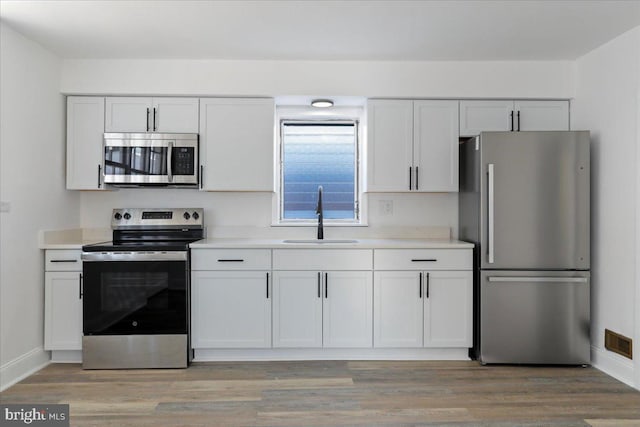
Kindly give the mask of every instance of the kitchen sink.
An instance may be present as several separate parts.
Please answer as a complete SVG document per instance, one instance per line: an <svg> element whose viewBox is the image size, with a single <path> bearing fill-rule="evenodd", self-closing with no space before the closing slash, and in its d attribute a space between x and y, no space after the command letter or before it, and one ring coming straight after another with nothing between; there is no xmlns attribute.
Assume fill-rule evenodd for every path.
<svg viewBox="0 0 640 427"><path fill-rule="evenodd" d="M347 239L289 239L287 240L283 240L283 243L290 244L348 244L357 243L359 240Z"/></svg>

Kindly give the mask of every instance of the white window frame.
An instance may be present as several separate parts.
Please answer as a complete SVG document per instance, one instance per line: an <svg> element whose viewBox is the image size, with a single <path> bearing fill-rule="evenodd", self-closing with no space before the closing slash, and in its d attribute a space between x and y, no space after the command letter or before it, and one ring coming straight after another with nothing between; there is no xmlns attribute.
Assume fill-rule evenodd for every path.
<svg viewBox="0 0 640 427"><path fill-rule="evenodd" d="M333 121L340 123L355 122L357 134L356 149L356 191L358 215L358 220L324 219L323 224L328 227L341 226L355 227L360 226L367 226L367 206L364 190L364 170L363 166L364 150L363 122L364 114L364 109L360 107L335 107L325 110L318 110L317 108L301 106L281 106L276 108L275 156L274 175L274 186L275 190L272 201L272 226L290 226L313 227L317 226L317 219L282 219L282 202L281 198L283 178L282 141L282 122L321 123L329 123Z"/></svg>

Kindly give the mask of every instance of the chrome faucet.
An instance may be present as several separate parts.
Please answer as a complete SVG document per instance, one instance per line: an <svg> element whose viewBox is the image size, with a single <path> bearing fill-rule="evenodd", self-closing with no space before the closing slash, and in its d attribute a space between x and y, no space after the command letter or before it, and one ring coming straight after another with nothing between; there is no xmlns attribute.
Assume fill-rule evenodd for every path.
<svg viewBox="0 0 640 427"><path fill-rule="evenodd" d="M323 187L318 185L318 197L316 209L316 215L318 216L317 237L319 240L324 238L323 233L323 212L322 199Z"/></svg>

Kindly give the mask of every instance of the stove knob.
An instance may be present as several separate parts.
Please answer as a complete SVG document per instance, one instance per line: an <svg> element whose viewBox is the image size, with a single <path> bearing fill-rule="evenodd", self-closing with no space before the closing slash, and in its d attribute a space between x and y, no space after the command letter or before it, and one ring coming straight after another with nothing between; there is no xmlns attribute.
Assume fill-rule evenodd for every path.
<svg viewBox="0 0 640 427"><path fill-rule="evenodd" d="M188 212L185 212L183 216L185 220L189 220L191 216Z"/></svg>
<svg viewBox="0 0 640 427"><path fill-rule="evenodd" d="M114 215L115 220L120 220L122 219L122 215L118 212Z"/></svg>
<svg viewBox="0 0 640 427"><path fill-rule="evenodd" d="M194 220L198 220L199 218L199 214L197 212L193 212L192 216Z"/></svg>
<svg viewBox="0 0 640 427"><path fill-rule="evenodd" d="M125 213L124 215L124 219L127 220L131 219L131 215L129 213Z"/></svg>

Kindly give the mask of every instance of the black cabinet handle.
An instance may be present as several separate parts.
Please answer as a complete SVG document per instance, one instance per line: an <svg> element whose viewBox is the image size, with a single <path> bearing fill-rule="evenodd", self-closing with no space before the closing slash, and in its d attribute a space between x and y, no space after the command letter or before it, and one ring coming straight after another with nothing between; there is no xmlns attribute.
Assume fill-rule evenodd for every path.
<svg viewBox="0 0 640 427"><path fill-rule="evenodd" d="M325 272L325 299L329 298L328 297L328 273Z"/></svg>
<svg viewBox="0 0 640 427"><path fill-rule="evenodd" d="M150 117L150 110L148 107L146 110L146 131L149 131L150 129L149 119Z"/></svg>
<svg viewBox="0 0 640 427"><path fill-rule="evenodd" d="M511 128L511 129L509 130L514 131L514 111L512 110L510 114Z"/></svg>
<svg viewBox="0 0 640 427"><path fill-rule="evenodd" d="M317 274L317 294L318 298L321 298L321 274L319 271Z"/></svg>
<svg viewBox="0 0 640 427"><path fill-rule="evenodd" d="M415 167L416 171L416 175L415 190L419 190L419 167L417 166Z"/></svg>
<svg viewBox="0 0 640 427"><path fill-rule="evenodd" d="M421 271L419 274L419 297L421 300L422 296L423 278L423 274Z"/></svg>
<svg viewBox="0 0 640 427"><path fill-rule="evenodd" d="M50 260L51 263L75 263L79 261L76 259L56 259L54 260Z"/></svg>
<svg viewBox="0 0 640 427"><path fill-rule="evenodd" d="M83 295L83 277L82 273L79 273L79 299L82 299Z"/></svg>
<svg viewBox="0 0 640 427"><path fill-rule="evenodd" d="M427 280L426 281L426 298L429 298L430 288L430 273L427 273L426 276Z"/></svg>
<svg viewBox="0 0 640 427"><path fill-rule="evenodd" d="M267 271L266 276L266 298L269 299L269 274Z"/></svg>
<svg viewBox="0 0 640 427"><path fill-rule="evenodd" d="M157 129L156 111L156 109L154 106L153 111L153 130L156 131Z"/></svg>
<svg viewBox="0 0 640 427"><path fill-rule="evenodd" d="M244 259L219 259L216 261L221 262L244 262Z"/></svg>
<svg viewBox="0 0 640 427"><path fill-rule="evenodd" d="M411 262L437 262L437 259L411 259Z"/></svg>
<svg viewBox="0 0 640 427"><path fill-rule="evenodd" d="M518 131L522 130L519 128L521 127L520 124L520 111L518 111L517 114L517 131Z"/></svg>
<svg viewBox="0 0 640 427"><path fill-rule="evenodd" d="M100 163L98 166L98 188L101 188L101 171L102 169Z"/></svg>
<svg viewBox="0 0 640 427"><path fill-rule="evenodd" d="M412 190L412 167L409 167L409 190Z"/></svg>
<svg viewBox="0 0 640 427"><path fill-rule="evenodd" d="M200 168L200 178L199 176L200 182L200 189L204 188L203 187L203 165L201 165Z"/></svg>

